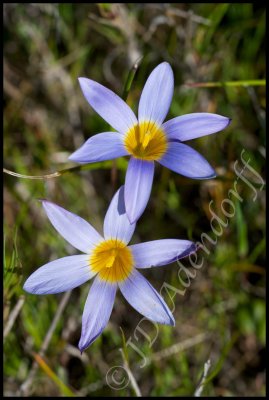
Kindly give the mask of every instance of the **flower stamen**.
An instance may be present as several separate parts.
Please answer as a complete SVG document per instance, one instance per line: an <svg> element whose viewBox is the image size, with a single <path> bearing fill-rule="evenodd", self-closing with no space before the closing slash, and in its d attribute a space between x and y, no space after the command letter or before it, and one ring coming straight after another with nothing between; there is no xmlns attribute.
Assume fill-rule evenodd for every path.
<svg viewBox="0 0 269 400"><path fill-rule="evenodd" d="M124 142L125 147L127 150L133 157L142 159L148 161L155 161L159 160L163 156L167 149L167 139L165 134L163 130L153 122L149 121L145 121L137 124L130 128L126 135Z"/></svg>
<svg viewBox="0 0 269 400"><path fill-rule="evenodd" d="M134 264L133 257L130 249L126 245L126 244L118 239L111 239L100 242L94 249L90 258L89 263L91 268L94 272L98 273L100 278L107 281L111 283L119 282L125 280L130 274L133 268Z"/></svg>

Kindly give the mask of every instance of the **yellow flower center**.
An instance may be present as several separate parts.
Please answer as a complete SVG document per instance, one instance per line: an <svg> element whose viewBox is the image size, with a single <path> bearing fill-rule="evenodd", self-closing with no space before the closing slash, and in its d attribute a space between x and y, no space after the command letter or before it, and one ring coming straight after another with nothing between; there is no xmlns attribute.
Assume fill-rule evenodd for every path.
<svg viewBox="0 0 269 400"><path fill-rule="evenodd" d="M127 133L124 142L125 147L130 154L136 158L138 158L149 161L153 161L158 160L163 156L167 149L167 141L166 136L163 130L157 125L153 122L149 121L145 121L134 125Z"/></svg>
<svg viewBox="0 0 269 400"><path fill-rule="evenodd" d="M96 246L90 258L89 262L91 267L94 272L98 273L100 278L109 282L113 283L125 280L130 274L133 268L134 264L133 258L131 250L127 247L125 243L120 240L116 239L112 239L103 241Z"/></svg>

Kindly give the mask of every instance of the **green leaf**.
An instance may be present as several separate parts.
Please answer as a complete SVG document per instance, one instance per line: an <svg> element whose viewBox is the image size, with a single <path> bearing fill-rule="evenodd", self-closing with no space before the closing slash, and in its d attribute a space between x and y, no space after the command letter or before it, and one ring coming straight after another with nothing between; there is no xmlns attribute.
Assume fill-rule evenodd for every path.
<svg viewBox="0 0 269 400"><path fill-rule="evenodd" d="M135 76L138 68L143 58L143 56L141 56L135 63L129 72L124 86L122 97L124 101L127 99L128 95L130 90Z"/></svg>

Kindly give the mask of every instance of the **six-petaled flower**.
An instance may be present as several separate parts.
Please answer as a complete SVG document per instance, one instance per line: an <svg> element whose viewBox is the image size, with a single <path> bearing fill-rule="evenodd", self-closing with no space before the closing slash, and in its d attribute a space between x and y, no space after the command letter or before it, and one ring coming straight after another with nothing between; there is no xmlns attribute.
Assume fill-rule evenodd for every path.
<svg viewBox="0 0 269 400"><path fill-rule="evenodd" d="M216 176L215 172L203 156L189 146L183 143L184 141L215 133L225 128L230 122L229 118L214 113L191 113L171 119L164 123L165 118L169 110L172 99L174 86L173 72L168 62L163 62L154 69L148 78L142 92L138 109L138 120L128 105L116 94L102 85L92 80L85 78L79 78L81 88L86 99L95 111L114 128L117 132L106 132L95 135L86 141L84 145L72 154L68 159L83 164L113 159L123 156L131 156L126 175L124 197L127 215L131 223L136 222L145 210L151 191L153 179L155 161L172 170L187 177L195 179L208 179Z"/></svg>
<svg viewBox="0 0 269 400"><path fill-rule="evenodd" d="M138 244L128 245L135 230L135 223L131 224L126 214L124 200L124 187L121 187L114 196L104 219L103 236L98 233L88 222L76 215L53 203L46 200L42 202L44 208L50 221L56 230L72 245L85 254L68 256L48 263L36 270L25 282L24 288L27 292L35 294L52 294L67 291L79 286L95 276L86 301L82 318L82 331L79 346L81 351L88 347L102 332L109 320L113 306L117 287L129 303L140 313L150 320L163 324L174 325L175 321L171 312L162 298L158 293L137 269L156 267L171 263L190 254L196 250L195 244L187 240L170 239L156 240Z"/></svg>

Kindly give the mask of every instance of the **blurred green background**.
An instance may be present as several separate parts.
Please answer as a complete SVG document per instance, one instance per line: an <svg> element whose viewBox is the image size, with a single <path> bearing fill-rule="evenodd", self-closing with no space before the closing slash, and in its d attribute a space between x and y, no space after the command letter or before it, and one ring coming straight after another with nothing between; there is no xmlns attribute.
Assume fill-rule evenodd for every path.
<svg viewBox="0 0 269 400"><path fill-rule="evenodd" d="M129 70L139 57L143 56L128 97L128 104L136 111L142 88L149 73L160 62L169 61L175 74L175 92L168 118L192 112L215 112L232 118L231 124L225 131L189 142L217 169L218 178L207 181L190 180L158 166L156 170L152 194L147 209L138 223L133 242L167 238L179 238L199 241L203 232L211 235L209 201L220 218L225 219L220 206L235 182L234 163L239 159L238 170L242 168L240 157L242 151L252 167L264 178L265 150L265 37L265 8L257 3L145 4L17 4L4 4L4 167L19 174L42 175L75 166L66 160L87 138L106 129L106 124L90 107L82 95L77 78L83 76L96 80L121 95ZM152 347L149 338L153 340L156 330L151 323L141 325L149 337L137 332L138 341L134 337L134 331L141 317L118 293L110 322L101 337L81 356L77 348L81 329L81 315L90 284L74 289L70 295L34 296L23 292L22 286L29 274L49 261L77 252L56 233L47 219L37 198L48 198L89 221L101 231L103 218L114 192L124 181L127 162L122 158L114 165L110 162L94 165L89 170L66 173L54 179L42 180L24 179L4 174L4 376L4 396L135 396L132 384L121 390L111 389L106 382L106 373L112 366L124 364L120 350L123 344L120 326L127 341L129 337L150 360L146 367L140 369L141 357L128 346L129 365L143 396L192 396L200 382L205 362L210 358L211 366L203 392L204 396L265 396L265 192L253 173L245 170L245 176L257 187L257 198L253 200L254 190L238 179L237 190L243 200L236 202L235 214L205 259L203 267L192 281L184 296L178 294L174 296L176 328L159 326L159 334ZM175 263L169 266L144 271L143 275L159 290L164 281L182 290L177 275L179 266ZM216 82L216 84L195 86L190 84ZM194 271L185 259L184 265ZM168 295L166 301L173 307Z"/></svg>

